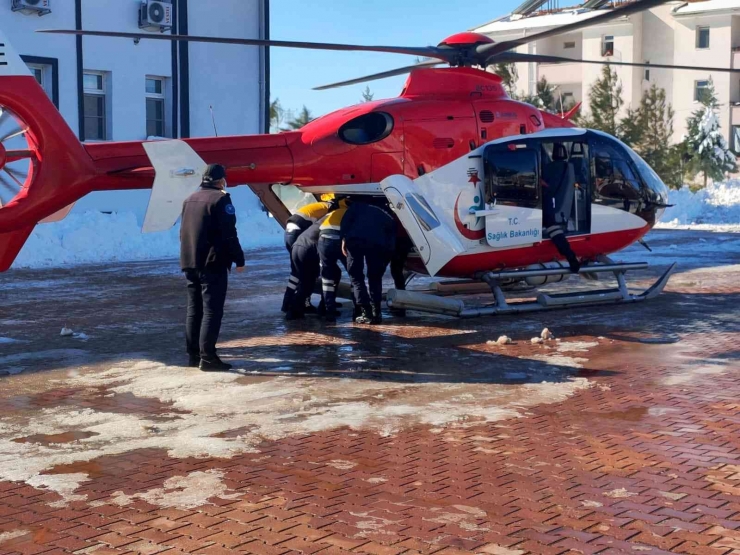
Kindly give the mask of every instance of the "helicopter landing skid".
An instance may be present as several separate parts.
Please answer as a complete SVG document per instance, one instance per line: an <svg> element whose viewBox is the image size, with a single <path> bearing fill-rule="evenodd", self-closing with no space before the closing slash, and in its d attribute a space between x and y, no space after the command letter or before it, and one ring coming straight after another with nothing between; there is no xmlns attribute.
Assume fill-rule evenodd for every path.
<svg viewBox="0 0 740 555"><path fill-rule="evenodd" d="M466 318L504 314L514 314L575 307L639 302L655 298L663 291L676 267L676 263L672 264L655 283L639 294L630 293L626 283L625 274L629 271L648 269L648 263L609 263L584 266L578 273L586 278L602 273L613 273L617 281L617 288L567 293L540 293L534 301L507 302L501 284L511 280L539 277L561 276L572 273L568 268L553 268L530 270L517 270L497 272L487 272L480 277L489 287L494 296L495 302L491 305L476 307L466 307L462 300L441 297L425 293L392 289L387 293L387 303L390 308L413 310Z"/></svg>

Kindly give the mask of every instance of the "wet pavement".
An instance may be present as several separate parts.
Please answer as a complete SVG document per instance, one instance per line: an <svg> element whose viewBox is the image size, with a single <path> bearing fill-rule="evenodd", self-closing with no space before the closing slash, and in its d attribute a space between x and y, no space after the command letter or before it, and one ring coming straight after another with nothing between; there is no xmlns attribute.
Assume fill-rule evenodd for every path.
<svg viewBox="0 0 740 555"><path fill-rule="evenodd" d="M680 264L664 295L649 303L469 320L410 313L405 319L387 317L382 327L354 326L344 316L332 327L313 319L286 324L277 312L287 274L285 254L277 249L249 253L247 274L232 276L220 350L237 371L217 375L183 367L183 281L173 260L57 270L16 270L0 276L0 553L427 553L546 554L573 553L740 554L740 234L657 230L648 237L653 254L637 246L614 258L655 264L649 271L636 273L629 282L645 286L674 260ZM546 326L556 335L550 342L531 343ZM493 344L503 334L513 338L511 346ZM72 328L74 336L60 337L61 327ZM483 295L467 302L489 302Z"/></svg>

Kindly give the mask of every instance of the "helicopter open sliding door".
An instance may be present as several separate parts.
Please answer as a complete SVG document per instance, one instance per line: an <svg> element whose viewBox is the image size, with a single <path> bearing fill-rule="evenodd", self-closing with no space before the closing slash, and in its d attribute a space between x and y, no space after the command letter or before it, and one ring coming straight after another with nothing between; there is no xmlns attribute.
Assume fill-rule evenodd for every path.
<svg viewBox="0 0 740 555"><path fill-rule="evenodd" d="M485 218L486 232L486 242L493 247L502 248L533 244L542 242L543 217L541 207L541 196L538 143L533 140L520 143L515 143L491 145L485 148L484 153L486 196L486 209L475 214Z"/></svg>
<svg viewBox="0 0 740 555"><path fill-rule="evenodd" d="M541 145L541 157L540 164L542 181L549 187L555 189L547 201L553 203L552 208L555 212L557 222L566 225L566 235L588 234L591 230L591 163L589 155L589 146L585 136L556 139L543 139Z"/></svg>

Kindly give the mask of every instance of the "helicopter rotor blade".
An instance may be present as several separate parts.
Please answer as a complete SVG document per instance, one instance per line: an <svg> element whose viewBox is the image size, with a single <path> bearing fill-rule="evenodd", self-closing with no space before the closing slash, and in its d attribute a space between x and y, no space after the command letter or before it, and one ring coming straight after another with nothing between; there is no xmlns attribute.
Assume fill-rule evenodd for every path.
<svg viewBox="0 0 740 555"><path fill-rule="evenodd" d="M451 58L452 53L433 46L425 47L379 46L292 41L214 37L189 35L148 34L86 30L71 30L47 29L36 31L40 33L67 34L85 36L112 37L121 38L192 42L277 47L339 51L359 51L404 54L422 57L432 57L446 61Z"/></svg>
<svg viewBox="0 0 740 555"><path fill-rule="evenodd" d="M3 171L16 183L18 187L22 189L24 185L14 174L9 171L8 172L8 168L3 168Z"/></svg>
<svg viewBox="0 0 740 555"><path fill-rule="evenodd" d="M12 199L17 195L18 191L16 187L14 186L12 182L8 182L0 171L0 184L5 190L9 192L9 198Z"/></svg>
<svg viewBox="0 0 740 555"><path fill-rule="evenodd" d="M324 90L336 88L372 81L410 73L416 69L433 67L439 65L444 62L436 61L430 61L408 66L353 79L316 87L312 90Z"/></svg>
<svg viewBox="0 0 740 555"><path fill-rule="evenodd" d="M547 63L581 63L614 66L643 67L646 68L688 70L713 72L740 73L740 68L730 68L710 67L690 66L652 63L625 62L594 60L574 59L564 57L511 52L507 52L495 56L490 63L509 63L524 62Z"/></svg>
<svg viewBox="0 0 740 555"><path fill-rule="evenodd" d="M476 49L476 54L480 65L484 66L490 64L489 59L496 55L528 43L572 32L619 18L642 12L665 3L671 0L638 0L590 18L564 25L542 32L512 40L480 45Z"/></svg>

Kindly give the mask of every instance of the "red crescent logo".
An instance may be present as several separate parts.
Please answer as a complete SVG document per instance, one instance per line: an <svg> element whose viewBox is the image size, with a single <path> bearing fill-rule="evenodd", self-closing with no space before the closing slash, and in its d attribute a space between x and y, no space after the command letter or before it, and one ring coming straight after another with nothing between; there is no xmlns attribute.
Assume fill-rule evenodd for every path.
<svg viewBox="0 0 740 555"><path fill-rule="evenodd" d="M458 209L458 205L460 196L459 194L455 204L454 211L454 220L457 228L460 234L466 238L472 240L477 240L481 239L485 237L485 229L474 231L469 229L465 227L461 220L459 216Z"/></svg>

